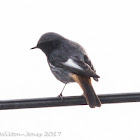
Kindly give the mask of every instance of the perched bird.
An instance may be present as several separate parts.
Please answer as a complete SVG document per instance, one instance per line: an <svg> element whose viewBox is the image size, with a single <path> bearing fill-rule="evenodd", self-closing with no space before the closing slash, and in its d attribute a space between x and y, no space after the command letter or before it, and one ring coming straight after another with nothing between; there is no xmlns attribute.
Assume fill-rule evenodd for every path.
<svg viewBox="0 0 140 140"><path fill-rule="evenodd" d="M67 83L73 82L77 82L83 90L85 99L86 99L88 105L92 108L101 106L101 103L93 88L91 84L91 78L92 76L95 81L98 81L99 76L96 73L96 71L82 46L75 42L67 39L56 33L50 32L42 35L39 40L36 47L30 48L33 49L38 48L42 50L45 54L47 57L48 63L52 72L57 79L64 83L65 83L65 87ZM61 91L60 97L62 96L62 92Z"/></svg>

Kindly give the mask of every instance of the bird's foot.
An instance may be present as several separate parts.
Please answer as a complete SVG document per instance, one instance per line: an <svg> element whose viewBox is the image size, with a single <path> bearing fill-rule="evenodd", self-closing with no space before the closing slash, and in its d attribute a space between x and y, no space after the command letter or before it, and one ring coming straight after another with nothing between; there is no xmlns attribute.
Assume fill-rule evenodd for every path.
<svg viewBox="0 0 140 140"><path fill-rule="evenodd" d="M63 100L63 96L61 92L58 96L59 98L60 96L61 100Z"/></svg>

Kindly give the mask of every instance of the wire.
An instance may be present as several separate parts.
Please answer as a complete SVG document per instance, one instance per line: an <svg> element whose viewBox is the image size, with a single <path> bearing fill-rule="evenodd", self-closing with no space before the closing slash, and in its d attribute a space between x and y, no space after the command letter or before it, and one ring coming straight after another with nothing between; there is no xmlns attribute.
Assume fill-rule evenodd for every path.
<svg viewBox="0 0 140 140"><path fill-rule="evenodd" d="M64 98L56 97L44 98L26 99L7 100L1 100L0 103L0 110L13 109L31 108L51 107L66 106L84 105L87 105L86 101L84 97L85 96L69 96L67 97L62 97ZM98 95L99 99L100 99L102 104L120 103L133 102L140 102L140 92L136 92L138 93L130 93L114 94L110 94Z"/></svg>

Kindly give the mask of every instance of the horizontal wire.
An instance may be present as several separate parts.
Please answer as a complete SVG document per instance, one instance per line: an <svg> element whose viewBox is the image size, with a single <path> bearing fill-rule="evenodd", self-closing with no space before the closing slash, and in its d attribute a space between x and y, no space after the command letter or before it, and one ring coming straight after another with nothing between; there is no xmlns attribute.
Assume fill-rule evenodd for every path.
<svg viewBox="0 0 140 140"><path fill-rule="evenodd" d="M51 107L66 106L84 105L87 105L86 101L84 97L85 96L66 96L62 98L58 97L41 98L25 99L6 100L0 100L0 110L13 109L31 108ZM140 102L140 92L135 92L133 93L124 93L112 94L108 94L98 95L99 98L102 104L120 103L135 102Z"/></svg>

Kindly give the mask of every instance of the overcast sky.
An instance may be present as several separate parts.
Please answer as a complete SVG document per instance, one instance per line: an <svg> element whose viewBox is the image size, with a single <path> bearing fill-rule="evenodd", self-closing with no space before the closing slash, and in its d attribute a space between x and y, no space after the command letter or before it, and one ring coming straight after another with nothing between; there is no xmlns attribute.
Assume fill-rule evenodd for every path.
<svg viewBox="0 0 140 140"><path fill-rule="evenodd" d="M140 67L139 63L140 57L140 4L139 0L121 0L113 1L109 0L105 1L83 0L72 0L68 1L62 0L57 1L55 0L11 0L13 1L7 0L3 1L0 1L0 86L0 100L9 99L36 98L41 97L55 97L60 94L64 84L58 81L52 74L47 63L46 56L38 49L34 50L30 50L30 48L35 46L41 35L47 32L56 32L69 39L77 42L83 46L88 54L100 78L99 82L92 82L97 94L132 92L140 92L140 86L139 82L140 76ZM100 140L116 140L120 139L135 140L140 139L139 133L140 103L129 103L125 104L120 104L104 105L100 108L91 109L87 106L62 107L52 108L29 109L15 110L0 111L1 120L0 121L0 134L4 132L27 133L25 132L34 133L61 132L60 136L46 137L49 139L87 139L91 140L95 139ZM73 83L67 85L63 93L64 96L82 95L82 91L77 83ZM7 136L9 140L16 137ZM20 136L20 139L25 139L25 136ZM47 139L43 136L38 139ZM32 139L36 137L32 135Z"/></svg>

